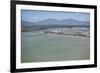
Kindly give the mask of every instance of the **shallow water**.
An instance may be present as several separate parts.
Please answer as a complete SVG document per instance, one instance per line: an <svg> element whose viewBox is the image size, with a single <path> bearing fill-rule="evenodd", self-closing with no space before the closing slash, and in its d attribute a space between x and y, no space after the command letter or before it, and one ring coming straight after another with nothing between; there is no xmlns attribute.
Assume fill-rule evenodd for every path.
<svg viewBox="0 0 100 73"><path fill-rule="evenodd" d="M21 37L21 61L22 63L35 62L40 62L55 61L60 61L75 60L86 60L90 58L90 39L89 37L85 37L71 36L65 35L49 34L41 34L38 32L22 32Z"/></svg>

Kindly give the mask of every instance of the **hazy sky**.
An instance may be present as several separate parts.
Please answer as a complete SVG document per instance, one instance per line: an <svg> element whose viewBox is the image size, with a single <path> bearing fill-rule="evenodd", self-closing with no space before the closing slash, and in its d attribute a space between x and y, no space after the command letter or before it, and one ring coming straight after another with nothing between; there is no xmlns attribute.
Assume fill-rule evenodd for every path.
<svg viewBox="0 0 100 73"><path fill-rule="evenodd" d="M32 10L21 10L21 19L25 21L34 22L43 21L41 20L50 19L55 19L59 20L68 19L73 19L83 21L89 21L90 19L90 13L84 13L80 12L82 13L78 12L64 12L58 11L60 12L52 11L46 11Z"/></svg>

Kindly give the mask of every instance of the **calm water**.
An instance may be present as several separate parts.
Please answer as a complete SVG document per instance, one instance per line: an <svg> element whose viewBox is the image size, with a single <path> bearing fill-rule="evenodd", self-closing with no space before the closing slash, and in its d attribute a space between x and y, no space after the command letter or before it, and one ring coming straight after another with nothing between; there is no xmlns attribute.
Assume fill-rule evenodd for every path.
<svg viewBox="0 0 100 73"><path fill-rule="evenodd" d="M22 32L21 41L22 41L21 44L22 45L21 48L21 61L22 63L33 62L40 62L55 61L60 61L75 60L85 60L90 58L90 39L89 37L85 37L71 36L65 35L49 34L41 34L38 32Z"/></svg>

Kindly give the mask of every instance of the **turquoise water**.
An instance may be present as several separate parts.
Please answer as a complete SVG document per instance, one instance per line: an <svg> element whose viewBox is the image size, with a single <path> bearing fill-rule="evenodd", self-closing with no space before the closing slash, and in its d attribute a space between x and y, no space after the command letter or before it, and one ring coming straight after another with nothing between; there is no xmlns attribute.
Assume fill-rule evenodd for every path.
<svg viewBox="0 0 100 73"><path fill-rule="evenodd" d="M38 32L22 32L21 37L21 61L22 63L35 62L41 62L56 61L60 61L75 60L86 60L90 58L90 39L89 37L85 37L71 36L65 35L49 34L44 34L44 33L42 34Z"/></svg>

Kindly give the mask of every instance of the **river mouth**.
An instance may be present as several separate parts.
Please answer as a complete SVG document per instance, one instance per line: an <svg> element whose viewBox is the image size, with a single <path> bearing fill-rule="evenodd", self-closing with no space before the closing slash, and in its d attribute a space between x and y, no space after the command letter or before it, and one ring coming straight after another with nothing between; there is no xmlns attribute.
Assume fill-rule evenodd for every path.
<svg viewBox="0 0 100 73"><path fill-rule="evenodd" d="M77 36L65 35L61 35L49 33L47 34L43 33L42 35L39 31L35 32L22 32L21 35L21 62L23 63L38 62L43 62L58 61L62 61L77 60L86 60L90 59L90 38Z"/></svg>

